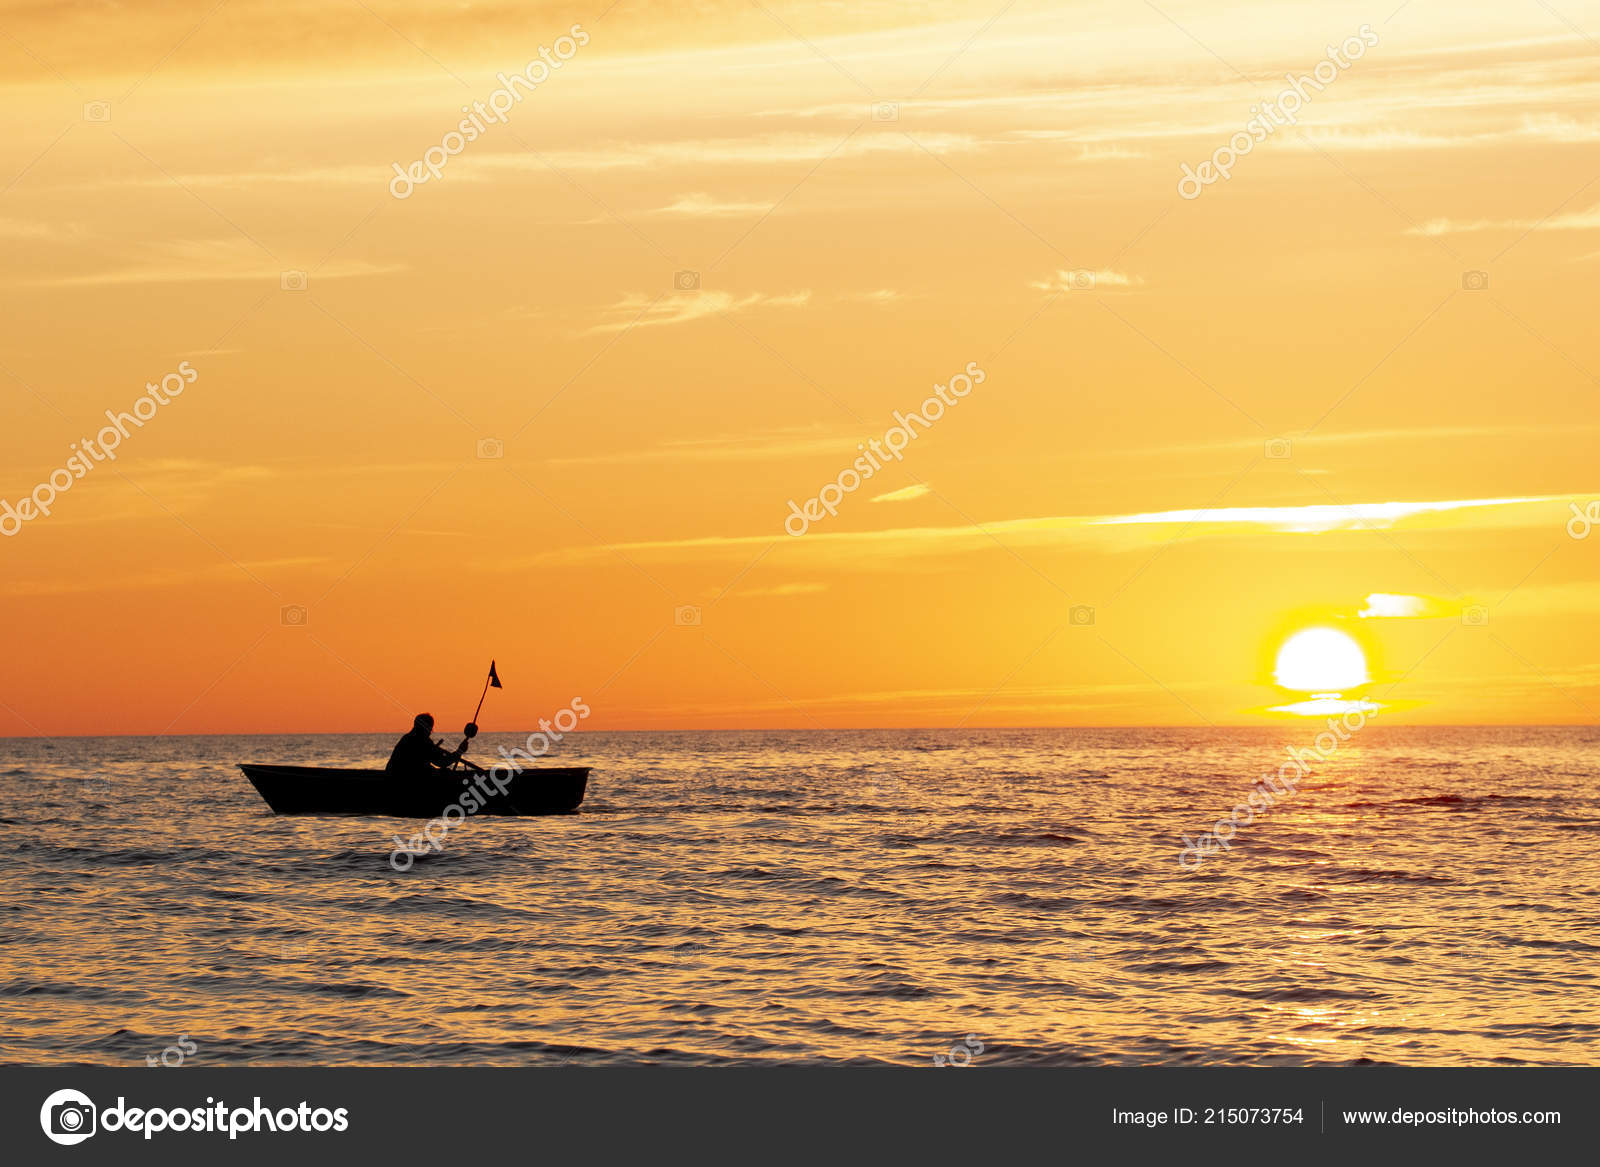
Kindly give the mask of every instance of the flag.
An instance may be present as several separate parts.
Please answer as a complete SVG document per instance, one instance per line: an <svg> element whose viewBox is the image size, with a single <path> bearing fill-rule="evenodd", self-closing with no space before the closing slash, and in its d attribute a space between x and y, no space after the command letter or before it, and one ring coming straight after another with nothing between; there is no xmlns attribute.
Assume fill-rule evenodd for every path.
<svg viewBox="0 0 1600 1167"><path fill-rule="evenodd" d="M491 665L488 682L490 687L498 689L503 687L497 673L495 662L491 660Z"/></svg>

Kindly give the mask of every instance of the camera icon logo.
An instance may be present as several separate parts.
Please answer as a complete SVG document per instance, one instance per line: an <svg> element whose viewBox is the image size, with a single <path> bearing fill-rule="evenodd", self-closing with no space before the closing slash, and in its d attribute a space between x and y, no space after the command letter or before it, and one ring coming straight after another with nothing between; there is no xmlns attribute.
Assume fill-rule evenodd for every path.
<svg viewBox="0 0 1600 1167"><path fill-rule="evenodd" d="M289 605L281 608L280 613L280 619L282 624L287 627L303 627L307 625L308 619L308 611L305 607L298 605Z"/></svg>
<svg viewBox="0 0 1600 1167"><path fill-rule="evenodd" d="M77 1090L63 1089L49 1095L41 1108L40 1117L41 1127L48 1138L59 1145L77 1145L95 1134L97 1129L97 1107L87 1096Z"/></svg>
<svg viewBox="0 0 1600 1167"><path fill-rule="evenodd" d="M291 270L281 273L280 284L282 290L294 292L301 292L307 290L308 278L306 272L299 270Z"/></svg>
<svg viewBox="0 0 1600 1167"><path fill-rule="evenodd" d="M1093 290L1096 284L1094 272L1084 269L1075 269L1069 273L1068 283L1071 290L1080 291Z"/></svg>
<svg viewBox="0 0 1600 1167"><path fill-rule="evenodd" d="M701 287L701 277L699 271L681 270L674 274L674 289L679 292L698 291Z"/></svg>
<svg viewBox="0 0 1600 1167"><path fill-rule="evenodd" d="M92 101L84 104L83 109L83 119L88 122L107 122L111 120L111 104L104 101Z"/></svg>
<svg viewBox="0 0 1600 1167"><path fill-rule="evenodd" d="M900 107L898 103L890 102L876 102L871 105L871 117L873 121L884 122L898 121Z"/></svg>
<svg viewBox="0 0 1600 1167"><path fill-rule="evenodd" d="M504 441L494 438L480 438L476 446L476 457L481 460L501 459L504 455Z"/></svg>
<svg viewBox="0 0 1600 1167"><path fill-rule="evenodd" d="M699 627L702 623L702 612L698 606L690 605L682 605L675 608L674 615L674 621L677 627Z"/></svg>
<svg viewBox="0 0 1600 1167"><path fill-rule="evenodd" d="M1069 610L1069 624L1081 627L1095 625L1096 611L1094 607L1087 605L1080 604L1072 606Z"/></svg>
<svg viewBox="0 0 1600 1167"><path fill-rule="evenodd" d="M1461 286L1464 290L1473 291L1486 290L1489 286L1489 273L1479 270L1469 270L1462 274Z"/></svg>
<svg viewBox="0 0 1600 1167"><path fill-rule="evenodd" d="M1463 609L1461 619L1463 625L1469 627L1485 627L1489 622L1489 611L1486 607L1475 605Z"/></svg>
<svg viewBox="0 0 1600 1167"><path fill-rule="evenodd" d="M1267 440L1264 444L1264 451L1266 459L1279 460L1286 460L1292 457L1292 444L1289 439L1278 438Z"/></svg>

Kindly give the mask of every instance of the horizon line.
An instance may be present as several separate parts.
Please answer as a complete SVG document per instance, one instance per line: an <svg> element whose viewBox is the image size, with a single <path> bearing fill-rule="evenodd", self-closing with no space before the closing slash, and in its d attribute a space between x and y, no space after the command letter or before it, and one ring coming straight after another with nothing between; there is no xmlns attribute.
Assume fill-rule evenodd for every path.
<svg viewBox="0 0 1600 1167"><path fill-rule="evenodd" d="M958 726L904 726L722 727L700 728L571 730L563 738L604 734L691 733L771 733L982 732L1005 731L1204 730L1271 729L1294 724L1312 725L1328 719L1306 716L1293 723L1286 719L1271 722L1192 724L1004 725L968 727ZM373 730L315 731L282 730L278 731L162 733L84 733L0 735L0 742L124 738L274 737L300 736L313 737L388 736L398 732L393 729ZM1403 724L1387 723L1376 728L1420 729L1600 729L1600 722L1414 722ZM540 730L481 731L479 736L529 734ZM439 736L456 736L448 731Z"/></svg>

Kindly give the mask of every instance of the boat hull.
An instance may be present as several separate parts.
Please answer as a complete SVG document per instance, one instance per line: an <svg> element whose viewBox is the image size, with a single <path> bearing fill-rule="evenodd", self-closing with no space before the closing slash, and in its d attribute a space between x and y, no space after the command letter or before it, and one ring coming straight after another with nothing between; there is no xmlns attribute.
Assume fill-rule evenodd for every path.
<svg viewBox="0 0 1600 1167"><path fill-rule="evenodd" d="M543 815L575 813L585 797L589 767L525 769L512 774L501 792L490 777L457 771L409 776L378 770L354 770L244 763L238 766L276 814L360 815L423 818L439 817L452 804L468 810L473 799L464 797L469 790L481 803L473 815Z"/></svg>

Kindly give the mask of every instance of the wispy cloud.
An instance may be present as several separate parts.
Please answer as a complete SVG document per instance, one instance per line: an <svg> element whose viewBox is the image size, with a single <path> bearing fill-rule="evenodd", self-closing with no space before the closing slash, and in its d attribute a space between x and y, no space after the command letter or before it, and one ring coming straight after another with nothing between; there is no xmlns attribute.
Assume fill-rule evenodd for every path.
<svg viewBox="0 0 1600 1167"><path fill-rule="evenodd" d="M1084 143L1082 131L1053 129L1018 129L1009 131L1008 137L1024 142L1060 142L1080 145L1076 161L1087 162L1135 160L1151 157L1147 151L1133 149L1113 142Z"/></svg>
<svg viewBox="0 0 1600 1167"><path fill-rule="evenodd" d="M1377 428L1348 431L1318 431L1309 435L1287 434L1297 459L1307 452L1342 446L1368 447L1378 443L1435 443L1444 441L1485 439L1501 443L1508 435L1535 437L1568 436L1600 430L1600 425L1575 423L1565 424L1416 426L1408 428ZM1213 453L1263 450L1263 441L1258 433L1247 437L1212 441L1168 443L1139 447L1125 447L1086 451L1077 456L1099 458L1154 457L1166 458L1174 454ZM1300 473L1327 473L1301 467Z"/></svg>
<svg viewBox="0 0 1600 1167"><path fill-rule="evenodd" d="M182 568L170 568L132 574L115 573L70 579L39 581L19 580L0 585L0 594L16 597L36 597L163 589L187 589L200 582L251 584L247 573L264 573L278 570L316 566L329 562L325 557L290 557L275 559L220 563Z"/></svg>
<svg viewBox="0 0 1600 1167"><path fill-rule="evenodd" d="M493 181L500 175L548 176L554 172L658 171L678 167L697 169L782 166L831 159L866 158L887 155L921 155L923 148L940 156L976 152L993 144L980 136L957 132L920 133L915 144L899 133L761 133L708 138L666 138L652 141L608 140L534 152L525 150L468 152L453 161L450 184ZM170 190L174 189L258 191L271 186L383 189L393 176L390 164L305 164L271 169L247 168L162 174L138 173L67 180L56 189L127 190ZM728 216L766 213L773 204L718 199L694 191L647 213L662 216ZM603 216L588 222L610 221Z"/></svg>
<svg viewBox="0 0 1600 1167"><path fill-rule="evenodd" d="M1522 144L1567 145L1586 145L1600 142L1600 125L1555 115L1525 117L1518 123L1485 130L1428 130L1383 128L1373 129L1358 125L1327 127L1304 127L1300 133L1285 139L1284 146L1292 150L1315 151L1330 149L1370 151L1441 150L1500 148Z"/></svg>
<svg viewBox="0 0 1600 1167"><path fill-rule="evenodd" d="M805 429L790 429L750 434L726 434L708 438L666 441L646 449L617 451L590 455L576 455L549 459L550 464L613 464L659 462L736 462L745 461L768 462L778 458L822 454L852 453L860 439L859 435L825 434L813 427Z"/></svg>
<svg viewBox="0 0 1600 1167"><path fill-rule="evenodd" d="M805 306L811 300L811 291L807 289L783 294L748 293L741 295L726 291L704 291L675 293L657 298L640 295L630 295L604 311L609 319L588 329L590 333L618 332L637 327L673 325L690 323L716 315L760 309L796 308Z"/></svg>
<svg viewBox="0 0 1600 1167"><path fill-rule="evenodd" d="M1183 524L1263 526L1291 532L1374 529L1392 526L1398 521L1422 515L1455 511L1505 507L1556 500L1552 498L1531 496L1483 499L1337 504L1318 504L1295 506L1198 508L1100 517L1088 520L1091 525L1162 525Z"/></svg>
<svg viewBox="0 0 1600 1167"><path fill-rule="evenodd" d="M1406 526L1441 525L1450 517L1474 514L1479 527L1560 530L1575 495L1425 501L1186 509L1114 515L1045 516L949 526L810 533L803 539L785 541L785 546L828 556L837 553L853 562L870 563L922 556L958 554L993 550L998 543L1009 547L1098 546L1127 549L1141 544L1131 536L1136 528L1162 528L1152 535L1160 541L1225 536L1377 531ZM543 552L532 558L539 563L582 563L620 552L663 558L691 558L706 554L740 555L772 544L772 534L706 536L674 540L630 542Z"/></svg>
<svg viewBox="0 0 1600 1167"><path fill-rule="evenodd" d="M462 171L492 170L546 173L551 165L565 171L600 171L621 169L787 165L802 162L814 164L823 159L861 158L891 154L919 156L925 150L938 155L968 153L986 148L983 138L964 133L931 133L919 135L915 144L900 133L862 133L847 137L845 133L823 134L769 133L718 138L607 142L532 155L524 151L464 156Z"/></svg>
<svg viewBox="0 0 1600 1167"><path fill-rule="evenodd" d="M929 494L931 489L927 484L919 483L872 497L870 502L890 502L909 501L923 497Z"/></svg>
<svg viewBox="0 0 1600 1167"><path fill-rule="evenodd" d="M1372 593L1366 597L1365 606L1356 614L1364 619L1426 619L1458 614L1459 609L1435 598L1410 594Z"/></svg>
<svg viewBox="0 0 1600 1167"><path fill-rule="evenodd" d="M826 585L818 582L792 582L769 587L753 588L736 592L735 595L748 598L781 598L820 593L827 590Z"/></svg>
<svg viewBox="0 0 1600 1167"><path fill-rule="evenodd" d="M1066 292L1084 292L1100 290L1125 290L1144 284L1144 278L1109 269L1059 269L1047 278L1037 281L1030 281L1029 286L1036 289L1053 293Z"/></svg>
<svg viewBox="0 0 1600 1167"><path fill-rule="evenodd" d="M648 214L659 216L686 217L739 217L765 214L772 209L772 204L760 202L745 202L718 200L705 193L692 193L681 196L671 203L653 210Z"/></svg>
<svg viewBox="0 0 1600 1167"><path fill-rule="evenodd" d="M999 691L992 687L907 688L859 691L806 696L796 695L737 703L688 704L663 707L656 712L663 716L692 713L726 716L730 712L779 712L796 708L857 713L865 706L896 706L896 716L926 714L944 719L952 713L958 718L969 718L977 705L985 714L982 724L997 720L1039 725L1038 715L1057 716L1072 713L1146 707L1149 699L1170 700L1175 693L1202 693L1208 686L1204 683L1175 681L1163 682L1103 682L1068 686L1010 685Z"/></svg>
<svg viewBox="0 0 1600 1167"><path fill-rule="evenodd" d="M26 220L0 217L0 239L19 241L28 241L61 240L81 237L83 233L80 227L35 220Z"/></svg>
<svg viewBox="0 0 1600 1167"><path fill-rule="evenodd" d="M172 190L178 187L196 189L256 190L264 186L281 185L328 187L362 187L380 189L394 175L387 165L367 166L349 164L329 165L308 164L301 166L288 165L276 170L252 169L189 172L177 174L145 173L99 177L82 184L91 187L125 189Z"/></svg>
<svg viewBox="0 0 1600 1167"><path fill-rule="evenodd" d="M283 265L245 239L193 239L170 241L145 248L141 254L96 270L48 277L30 282L35 286L62 287L82 287L223 281L262 281L277 284L283 276ZM358 260L334 260L319 266L311 278L315 281L377 275L404 270L404 264L374 264Z"/></svg>
<svg viewBox="0 0 1600 1167"><path fill-rule="evenodd" d="M1435 219L1416 227L1408 228L1405 234L1435 237L1450 234L1468 233L1493 230L1545 231L1588 230L1600 229L1600 203L1585 210L1553 215L1543 219L1489 219L1467 220Z"/></svg>

